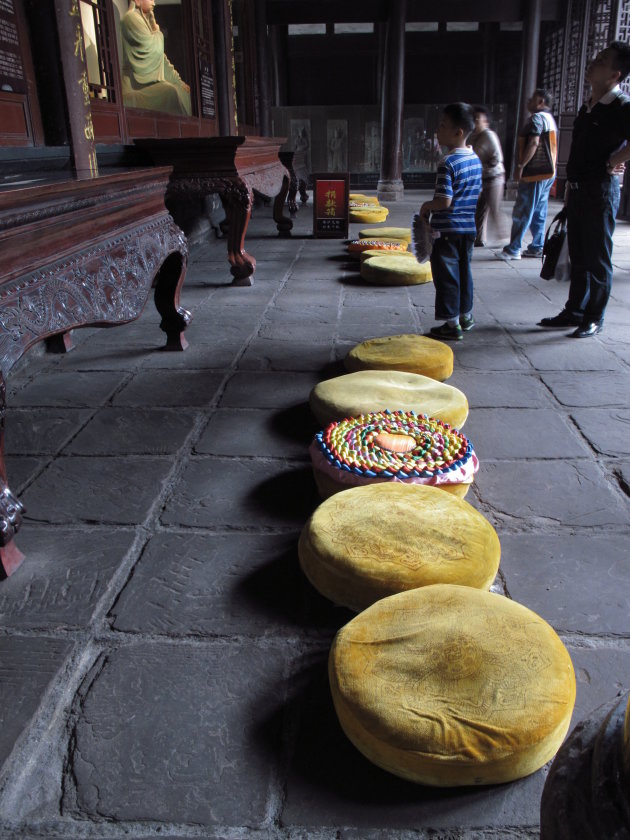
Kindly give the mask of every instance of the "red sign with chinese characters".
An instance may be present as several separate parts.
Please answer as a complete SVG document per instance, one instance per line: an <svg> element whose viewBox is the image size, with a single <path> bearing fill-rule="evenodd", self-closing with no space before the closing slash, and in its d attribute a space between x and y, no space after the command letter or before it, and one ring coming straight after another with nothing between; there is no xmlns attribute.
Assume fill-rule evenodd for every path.
<svg viewBox="0 0 630 840"><path fill-rule="evenodd" d="M323 175L313 175L314 191L314 235L318 237L347 238L348 234L348 174L327 174Z"/></svg>

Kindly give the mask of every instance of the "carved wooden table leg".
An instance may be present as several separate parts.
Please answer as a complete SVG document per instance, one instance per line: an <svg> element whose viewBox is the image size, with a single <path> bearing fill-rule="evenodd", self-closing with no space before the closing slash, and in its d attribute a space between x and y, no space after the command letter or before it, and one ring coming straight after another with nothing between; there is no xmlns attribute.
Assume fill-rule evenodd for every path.
<svg viewBox="0 0 630 840"><path fill-rule="evenodd" d="M155 305L162 319L159 327L166 333L167 339L166 345L162 349L166 351L182 351L189 347L184 332L192 318L191 312L179 306L179 297L186 273L188 252L185 239L182 233L181 238L181 251L176 251L168 255L156 275L154 299Z"/></svg>
<svg viewBox="0 0 630 840"><path fill-rule="evenodd" d="M221 196L227 216L227 235L228 257L231 267L230 271L233 277L233 286L253 286L253 276L256 266L256 260L245 251L244 241L251 214L253 199L252 189L242 181L237 185L230 185L221 192Z"/></svg>
<svg viewBox="0 0 630 840"><path fill-rule="evenodd" d="M24 506L11 491L7 485L4 455L4 432L6 397L6 389L4 379L0 373L0 578L10 576L19 566L25 558L14 542L14 537L21 525Z"/></svg>
<svg viewBox="0 0 630 840"><path fill-rule="evenodd" d="M307 203L309 196L306 187L306 181L301 178L298 181L298 189L300 194L300 198L302 203Z"/></svg>
<svg viewBox="0 0 630 840"><path fill-rule="evenodd" d="M289 177L287 173L283 176L282 185L280 191L274 200L273 211L273 217L277 227L279 236L284 237L290 237L293 225L293 221L288 217L284 215L284 208L287 195L289 188Z"/></svg>
<svg viewBox="0 0 630 840"><path fill-rule="evenodd" d="M51 336L45 339L46 350L50 353L61 354L67 353L74 349L75 346L73 342L72 331L70 330L59 334Z"/></svg>
<svg viewBox="0 0 630 840"><path fill-rule="evenodd" d="M287 201L287 205L292 216L298 212L298 208L296 200L296 197L298 189L298 180L294 171L290 170L290 180Z"/></svg>

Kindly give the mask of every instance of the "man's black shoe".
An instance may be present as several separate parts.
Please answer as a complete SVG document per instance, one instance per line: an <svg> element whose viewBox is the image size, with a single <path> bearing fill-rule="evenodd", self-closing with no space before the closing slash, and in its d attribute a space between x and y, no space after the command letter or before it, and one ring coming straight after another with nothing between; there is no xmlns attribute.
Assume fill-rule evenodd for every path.
<svg viewBox="0 0 630 840"><path fill-rule="evenodd" d="M602 331L604 325L600 322L592 322L583 324L576 329L571 335L572 337L579 338L590 337Z"/></svg>
<svg viewBox="0 0 630 840"><path fill-rule="evenodd" d="M537 325L544 328L559 329L565 329L569 327L580 327L582 324L582 319L575 317L564 311L563 311L556 316L541 319Z"/></svg>

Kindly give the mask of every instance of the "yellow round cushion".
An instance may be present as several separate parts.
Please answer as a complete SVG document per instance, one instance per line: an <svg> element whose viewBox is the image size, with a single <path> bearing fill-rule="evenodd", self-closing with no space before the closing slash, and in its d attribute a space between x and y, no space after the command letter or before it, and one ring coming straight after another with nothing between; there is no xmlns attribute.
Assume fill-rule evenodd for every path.
<svg viewBox="0 0 630 840"><path fill-rule="evenodd" d="M359 232L359 236L363 238L369 238L392 237L411 242L411 228L391 227L378 227L376 228L365 228Z"/></svg>
<svg viewBox="0 0 630 840"><path fill-rule="evenodd" d="M385 221L389 213L388 209L380 205L376 206L373 208L366 207L360 208L349 208L349 218L351 222L376 223Z"/></svg>
<svg viewBox="0 0 630 840"><path fill-rule="evenodd" d="M359 612L380 599L402 591L438 583L450 583L486 589L492 585L499 567L500 545L496 532L486 518L466 502L433 486L382 483L345 490L329 498L318 507L302 531L298 546L299 562L307 578L319 592L334 602Z"/></svg>
<svg viewBox="0 0 630 840"><path fill-rule="evenodd" d="M377 197L364 195L365 194L349 193L349 201L358 201L377 206L380 206L380 203Z"/></svg>
<svg viewBox="0 0 630 840"><path fill-rule="evenodd" d="M333 642L329 659L329 676L334 705L343 730L355 746L372 762L396 775L418 783L436 786L485 785L511 781L533 773L554 756L567 732L575 700L575 675L569 654L554 630L533 611L500 595L464 586L437 584L393 595L374 604L343 627Z"/></svg>
<svg viewBox="0 0 630 840"><path fill-rule="evenodd" d="M334 421L388 409L409 411L435 418L460 430L468 417L468 402L463 392L452 386L418 374L392 370L361 370L318 383L311 391L309 401L312 412L323 428Z"/></svg>
<svg viewBox="0 0 630 840"><path fill-rule="evenodd" d="M358 239L349 242L347 248L349 253L354 256L360 255L364 250L377 250L407 253L408 243L402 240L394 239Z"/></svg>
<svg viewBox="0 0 630 840"><path fill-rule="evenodd" d="M350 350L343 363L349 372L372 369L381 370L397 370L419 374L443 382L453 374L454 356L452 349L445 343L429 337L412 334L397 335L373 338L359 344Z"/></svg>
<svg viewBox="0 0 630 840"><path fill-rule="evenodd" d="M368 258L378 256L388 256L395 255L416 260L415 256L411 251L405 250L394 250L374 248L371 248L366 250L361 250L359 255L360 257L361 264Z"/></svg>
<svg viewBox="0 0 630 840"><path fill-rule="evenodd" d="M421 263L404 260L387 259L380 256L376 256L364 261L361 266L361 276L365 281L373 284L393 286L416 285L427 283L432 281L431 267L429 262Z"/></svg>

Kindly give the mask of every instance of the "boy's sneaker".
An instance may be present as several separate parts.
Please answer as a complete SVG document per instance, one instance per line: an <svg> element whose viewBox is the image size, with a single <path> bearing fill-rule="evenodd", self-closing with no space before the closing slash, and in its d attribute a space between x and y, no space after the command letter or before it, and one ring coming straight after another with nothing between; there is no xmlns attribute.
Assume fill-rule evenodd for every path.
<svg viewBox="0 0 630 840"><path fill-rule="evenodd" d="M521 260L521 252L511 252L505 248L498 254L496 254L497 258L503 260Z"/></svg>
<svg viewBox="0 0 630 840"><path fill-rule="evenodd" d="M468 316L462 315L464 316L460 316L459 321L460 326L463 331L468 331L472 329L475 325L474 319L472 315Z"/></svg>
<svg viewBox="0 0 630 840"><path fill-rule="evenodd" d="M438 327L432 327L430 330L430 335L436 338L459 341L463 339L463 331L460 325L450 326L447 322Z"/></svg>
<svg viewBox="0 0 630 840"><path fill-rule="evenodd" d="M543 249L531 249L527 248L522 254L523 257L530 258L541 258L543 255Z"/></svg>

